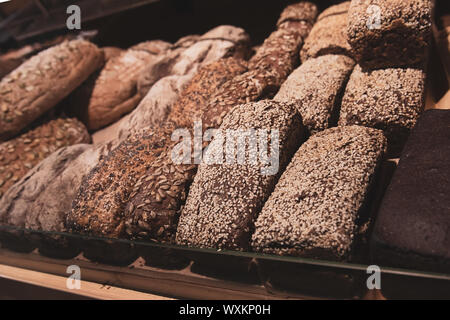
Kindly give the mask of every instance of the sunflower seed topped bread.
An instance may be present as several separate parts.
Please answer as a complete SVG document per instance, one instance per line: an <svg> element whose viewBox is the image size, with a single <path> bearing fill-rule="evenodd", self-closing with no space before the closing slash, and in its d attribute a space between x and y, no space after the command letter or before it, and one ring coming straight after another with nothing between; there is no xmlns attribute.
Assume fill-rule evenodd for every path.
<svg viewBox="0 0 450 320"><path fill-rule="evenodd" d="M252 237L252 247L256 252L341 260L347 258L353 246L360 211L376 172L377 167L383 156L387 142L380 130L356 126L330 128L313 136L300 147L265 204L255 224L255 232Z"/></svg>
<svg viewBox="0 0 450 320"><path fill-rule="evenodd" d="M368 71L363 71L358 64L351 75L343 97L339 121L339 125L362 125L383 130L388 140L389 146L389 153L394 156L400 153L411 129L424 109L425 93L425 73L422 69L410 68L391 68Z"/></svg>
<svg viewBox="0 0 450 320"><path fill-rule="evenodd" d="M97 130L120 119L123 115L128 113L136 107L142 98L137 89L137 83L139 75L146 66L165 54L170 44L158 40L139 44L109 59L103 68L99 73L92 76L79 88L70 96L71 110L88 126L89 130Z"/></svg>
<svg viewBox="0 0 450 320"><path fill-rule="evenodd" d="M283 84L274 99L278 101L292 102L296 105L302 117L303 123L312 134L323 130L331 126L337 122L338 114L341 101L340 97L344 89L348 79L354 67L355 63L351 58L343 55L324 55L317 58L310 58L294 71Z"/></svg>
<svg viewBox="0 0 450 320"><path fill-rule="evenodd" d="M12 185L18 181L31 169L41 161L58 149L75 144L82 143L89 143L91 139L84 125L76 119L72 118L58 118L47 122L9 141L0 144L0 198Z"/></svg>
<svg viewBox="0 0 450 320"><path fill-rule="evenodd" d="M119 135L120 139L124 139L134 132L149 126L154 126L162 123L166 120L172 106L177 100L186 85L196 73L200 67L220 59L224 57L233 56L240 52L248 50L249 38L243 29L230 26L221 26L211 30L188 48L183 50L176 58L169 68L168 75L156 82L138 106L132 113L121 120Z"/></svg>
<svg viewBox="0 0 450 320"><path fill-rule="evenodd" d="M71 211L66 216L66 227L73 232L115 238L122 237L125 230L125 221L123 217L125 205L137 186L138 181L152 165L156 157L166 145L170 144L170 137L173 130L173 126L160 127L156 132L149 130L143 130L122 142L94 167L88 175L84 178L73 204Z"/></svg>
<svg viewBox="0 0 450 320"><path fill-rule="evenodd" d="M312 29L309 36L306 40L300 54L302 62L304 62L310 58L318 57L322 55L331 54L339 54L351 56L351 48L347 41L347 36L346 32L347 24L347 13L350 5L350 1L347 1L340 4L332 6L323 11L319 16L316 23Z"/></svg>
<svg viewBox="0 0 450 320"><path fill-rule="evenodd" d="M103 54L94 44L83 40L75 40L66 42L43 51L31 58L1 80L0 85L0 142L13 137L44 113L52 108L85 80L103 63Z"/></svg>
<svg viewBox="0 0 450 320"><path fill-rule="evenodd" d="M413 65L425 60L431 37L432 9L432 0L352 0L348 14L348 22L347 37L357 62L365 69L370 69Z"/></svg>
<svg viewBox="0 0 450 320"><path fill-rule="evenodd" d="M224 138L215 138L209 146L204 161L199 167L180 218L176 239L178 244L200 247L242 250L248 249L254 221L266 200L272 191L277 180L292 155L297 149L303 139L303 130L300 117L295 107L291 104L266 100L258 102L236 106L225 118L220 129ZM276 151L278 164L271 164L265 159L258 158L258 151L262 154L263 150L255 148L257 139L259 147L272 154ZM222 153L226 160L223 164L208 163L208 159ZM254 130L254 135L243 133L248 129ZM232 136L228 130L234 130L236 136ZM274 142L277 146L278 150L271 149ZM246 159L239 160L242 154ZM261 128L266 134L260 133ZM239 140L244 143L238 145ZM240 151L236 148L245 148Z"/></svg>

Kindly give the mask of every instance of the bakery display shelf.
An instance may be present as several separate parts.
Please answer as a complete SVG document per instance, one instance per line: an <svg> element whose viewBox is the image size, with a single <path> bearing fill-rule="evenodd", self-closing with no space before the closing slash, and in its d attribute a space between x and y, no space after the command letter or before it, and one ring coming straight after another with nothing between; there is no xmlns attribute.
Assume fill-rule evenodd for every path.
<svg viewBox="0 0 450 320"><path fill-rule="evenodd" d="M1 227L3 249L0 249L0 264L17 267L67 277L66 268L72 264L81 267L82 280L111 285L116 287L177 298L200 299L291 299L317 298L360 299L367 296L367 285L369 260L364 263L353 263L261 254L256 253L194 248L172 245L113 239L106 239L69 234L30 231L9 227ZM381 265L381 292L387 299L406 298L450 298L450 274L392 268ZM60 239L56 243L50 239Z"/></svg>

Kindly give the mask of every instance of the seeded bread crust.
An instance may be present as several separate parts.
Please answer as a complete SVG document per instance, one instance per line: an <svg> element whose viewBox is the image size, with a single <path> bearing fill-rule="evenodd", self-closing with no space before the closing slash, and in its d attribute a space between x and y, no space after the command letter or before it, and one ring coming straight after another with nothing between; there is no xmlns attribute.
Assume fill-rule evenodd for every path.
<svg viewBox="0 0 450 320"><path fill-rule="evenodd" d="M84 125L76 119L72 118L59 118L47 122L9 141L0 144L0 198L12 185L18 181L32 168L55 151L63 147L81 143L90 143L91 139Z"/></svg>
<svg viewBox="0 0 450 320"><path fill-rule="evenodd" d="M351 76L345 91L342 103L339 122L340 126L353 125L360 125L383 130L388 140L389 146L389 153L394 156L400 153L411 129L424 109L425 93L425 73L422 69L404 68L391 68L375 70L370 72L365 72L357 64Z"/></svg>
<svg viewBox="0 0 450 320"><path fill-rule="evenodd" d="M1 80L0 85L0 142L13 137L44 113L52 108L85 80L103 63L103 54L94 44L83 40L76 40L66 42L48 49L31 58Z"/></svg>
<svg viewBox="0 0 450 320"><path fill-rule="evenodd" d="M365 69L393 67L414 65L425 60L431 37L432 5L432 0L373 0L369 1L361 0L353 0L350 7L347 34L355 59ZM375 23L379 22L379 27L369 28L367 24L371 22ZM379 21L371 18L376 16L379 9Z"/></svg>
<svg viewBox="0 0 450 320"><path fill-rule="evenodd" d="M293 72L283 84L274 99L280 101L291 102L295 104L303 119L303 123L312 134L316 133L332 126L339 111L341 93L342 93L354 67L355 63L351 58L341 55L325 55L317 58L312 58L308 60Z"/></svg>
<svg viewBox="0 0 450 320"><path fill-rule="evenodd" d="M137 83L139 75L146 66L165 54L170 46L170 44L157 40L153 42L147 42L134 46L118 55L109 59L106 64L100 72L92 76L79 88L70 96L71 108L76 115L88 126L89 130L97 130L116 121L126 114L132 111L139 103L142 98L137 89Z"/></svg>
<svg viewBox="0 0 450 320"><path fill-rule="evenodd" d="M292 104L268 100L236 106L225 118L220 129L223 133L227 129L237 130L254 129L279 130L279 169L275 174L263 175L261 169L267 165L258 161L258 164L250 164L247 158L245 164L210 164L202 163L199 168L189 192L189 195L181 215L176 238L178 244L199 247L239 250L247 250L255 219L273 189L278 178L292 155L297 149L304 138L300 115ZM209 145L208 154L215 154L223 148L223 141L216 139ZM247 139L246 147L250 146Z"/></svg>
<svg viewBox="0 0 450 320"><path fill-rule="evenodd" d="M265 204L255 224L256 228L252 238L252 247L257 252L318 258L345 259L351 251L357 227L357 219L377 167L383 156L386 146L386 139L380 130L356 126L330 128L313 136L300 147L281 177L269 199Z"/></svg>
<svg viewBox="0 0 450 320"><path fill-rule="evenodd" d="M335 54L352 56L351 52L351 48L347 40L347 36L346 32L347 28L347 14L350 4L349 0L338 5L332 6L327 9L320 14L305 43L301 50L300 56L303 63L309 59L329 54Z"/></svg>

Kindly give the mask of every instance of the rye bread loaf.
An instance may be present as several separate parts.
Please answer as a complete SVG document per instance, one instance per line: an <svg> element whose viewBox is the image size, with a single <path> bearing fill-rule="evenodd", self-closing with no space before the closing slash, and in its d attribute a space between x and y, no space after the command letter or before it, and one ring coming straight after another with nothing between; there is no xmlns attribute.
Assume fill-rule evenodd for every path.
<svg viewBox="0 0 450 320"><path fill-rule="evenodd" d="M91 139L84 125L76 119L72 118L59 118L48 121L25 133L9 141L0 144L0 198L12 185L18 181L32 168L55 151L63 147L81 143L89 143Z"/></svg>
<svg viewBox="0 0 450 320"><path fill-rule="evenodd" d="M344 89L350 75L354 67L355 63L351 58L343 55L324 55L317 58L313 58L309 59L293 72L283 84L274 99L280 101L291 102L295 104L302 117L303 123L309 131L313 134L335 125L338 119L341 100Z"/></svg>
<svg viewBox="0 0 450 320"><path fill-rule="evenodd" d="M165 54L170 46L170 44L158 40L139 44L109 59L101 71L92 76L69 97L72 112L78 116L87 126L89 130L97 130L118 120L124 115L132 111L138 104L142 98L137 89L137 83L139 75L146 66Z"/></svg>
<svg viewBox="0 0 450 320"><path fill-rule="evenodd" d="M31 58L0 81L0 141L12 138L28 125L53 107L84 81L103 63L103 53L93 44L83 40L73 40L50 48Z"/></svg>
<svg viewBox="0 0 450 320"><path fill-rule="evenodd" d="M353 125L361 125L383 130L388 140L389 154L396 157L400 153L411 129L424 109L425 93L425 72L418 68L392 68L364 71L358 64L351 75L343 97L339 122L340 126Z"/></svg>
<svg viewBox="0 0 450 320"><path fill-rule="evenodd" d="M329 7L320 14L303 47L300 54L302 62L304 62L310 58L318 57L322 55L331 54L347 55L351 57L351 48L347 40L347 13L350 5L350 1L347 1L340 4Z"/></svg>
<svg viewBox="0 0 450 320"><path fill-rule="evenodd" d="M433 1L429 0L374 0L370 1L360 0L352 0L348 15L347 37L352 49L353 54L357 62L365 69L407 66L413 65L424 61L430 44L431 33Z"/></svg>
<svg viewBox="0 0 450 320"><path fill-rule="evenodd" d="M330 128L313 136L305 143L300 148L281 177L269 199L265 204L255 224L255 232L252 237L252 247L256 252L340 260L347 258L353 245L360 211L386 147L386 139L380 130L356 126Z"/></svg>
<svg viewBox="0 0 450 320"><path fill-rule="evenodd" d="M121 121L119 136L122 139L143 128L160 124L166 120L172 106L176 101L186 85L193 77L200 67L222 58L230 56L242 56L242 52L248 52L249 38L243 29L230 26L220 26L206 33L188 48L182 51L171 66L167 76L155 83L136 109Z"/></svg>
<svg viewBox="0 0 450 320"><path fill-rule="evenodd" d="M110 151L110 146L106 144L95 146L84 144L79 144L63 148L52 154L30 171L18 182L11 187L0 201L0 221L13 226L35 230L66 232L64 225L65 216L70 209L82 179L98 162L104 156Z"/></svg>
<svg viewBox="0 0 450 320"><path fill-rule="evenodd" d="M263 101L236 106L225 118L220 129L224 139L215 138L209 146L203 163L199 167L180 217L176 238L177 244L199 247L240 250L248 250L253 227L254 220L272 191L279 176L305 137L300 117L294 105L282 102L263 100ZM279 162L275 165L257 156L269 152ZM207 163L212 158L217 158L219 162ZM254 135L244 132L249 129L254 131ZM239 140L243 142L235 146ZM265 136L259 130L263 129ZM273 149L275 143L277 149ZM239 160L243 155L244 159Z"/></svg>

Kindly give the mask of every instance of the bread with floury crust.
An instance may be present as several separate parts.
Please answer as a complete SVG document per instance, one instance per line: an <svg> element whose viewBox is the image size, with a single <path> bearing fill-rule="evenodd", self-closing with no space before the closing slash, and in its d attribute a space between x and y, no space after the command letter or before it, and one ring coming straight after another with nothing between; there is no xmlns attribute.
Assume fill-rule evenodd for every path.
<svg viewBox="0 0 450 320"><path fill-rule="evenodd" d="M0 85L0 142L14 137L40 116L51 109L67 96L92 74L96 70L102 65L104 57L102 52L93 44L84 40L67 41L43 51L29 59L1 80Z"/></svg>

